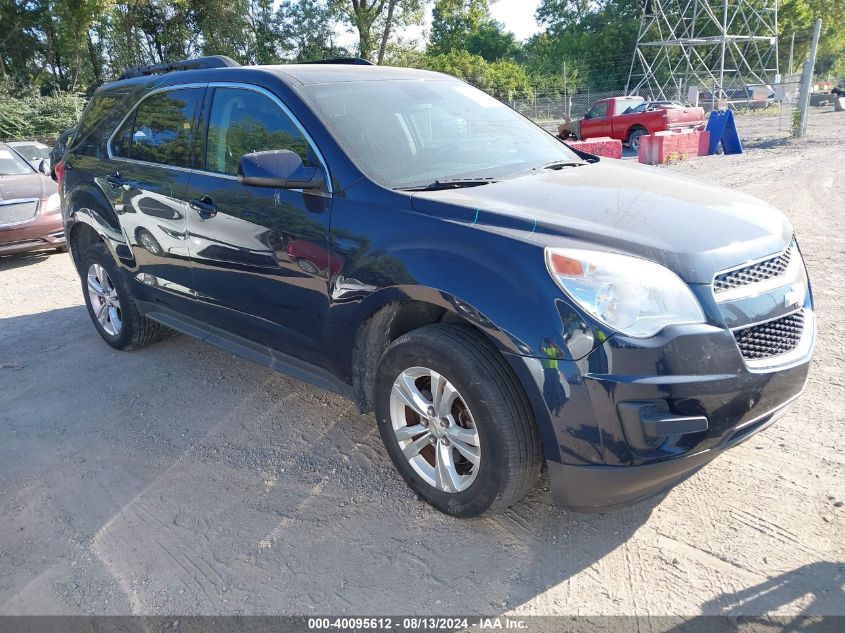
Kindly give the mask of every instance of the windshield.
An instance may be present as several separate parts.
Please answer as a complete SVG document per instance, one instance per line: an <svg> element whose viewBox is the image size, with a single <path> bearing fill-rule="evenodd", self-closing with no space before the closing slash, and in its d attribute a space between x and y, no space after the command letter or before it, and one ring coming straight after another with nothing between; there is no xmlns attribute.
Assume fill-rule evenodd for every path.
<svg viewBox="0 0 845 633"><path fill-rule="evenodd" d="M15 145L14 150L29 161L34 161L49 158L50 154L50 149L44 145L28 144L26 145Z"/></svg>
<svg viewBox="0 0 845 633"><path fill-rule="evenodd" d="M310 85L301 88L303 95L355 164L372 180L388 188L418 187L437 181L476 178L507 178L550 163L563 161L582 162L580 158L554 137L490 96L462 82L452 80L344 82Z"/></svg>
<svg viewBox="0 0 845 633"><path fill-rule="evenodd" d="M25 174L31 174L33 171L32 167L16 154L9 149L0 148L0 176L18 175Z"/></svg>

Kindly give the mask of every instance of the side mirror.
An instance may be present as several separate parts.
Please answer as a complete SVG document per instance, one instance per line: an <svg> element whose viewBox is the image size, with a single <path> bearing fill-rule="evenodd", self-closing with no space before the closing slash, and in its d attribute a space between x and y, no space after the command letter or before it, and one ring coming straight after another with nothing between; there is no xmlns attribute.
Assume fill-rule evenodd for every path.
<svg viewBox="0 0 845 633"><path fill-rule="evenodd" d="M239 162L237 176L239 181L245 185L269 187L284 189L321 189L325 182L325 175L321 169L313 167L305 167L300 156L289 150L272 150L252 153L242 156Z"/></svg>
<svg viewBox="0 0 845 633"><path fill-rule="evenodd" d="M48 159L42 159L39 164L38 169L39 172L44 175L50 175L50 165Z"/></svg>

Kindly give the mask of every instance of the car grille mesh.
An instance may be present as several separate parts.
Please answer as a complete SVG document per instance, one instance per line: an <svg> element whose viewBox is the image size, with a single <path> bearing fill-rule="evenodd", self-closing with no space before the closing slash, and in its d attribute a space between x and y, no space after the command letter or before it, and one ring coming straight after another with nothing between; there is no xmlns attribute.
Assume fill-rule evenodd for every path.
<svg viewBox="0 0 845 633"><path fill-rule="evenodd" d="M734 334L742 356L748 360L762 359L786 353L796 348L802 336L804 325L804 317L803 310L762 324L735 331Z"/></svg>
<svg viewBox="0 0 845 633"><path fill-rule="evenodd" d="M38 203L34 200L29 201L24 201L5 203L0 203L0 225L8 225L23 222L34 218L36 214Z"/></svg>
<svg viewBox="0 0 845 633"><path fill-rule="evenodd" d="M789 264L792 253L791 246L778 256L732 271L717 275L713 283L714 293L723 292L746 285L770 279L784 274Z"/></svg>

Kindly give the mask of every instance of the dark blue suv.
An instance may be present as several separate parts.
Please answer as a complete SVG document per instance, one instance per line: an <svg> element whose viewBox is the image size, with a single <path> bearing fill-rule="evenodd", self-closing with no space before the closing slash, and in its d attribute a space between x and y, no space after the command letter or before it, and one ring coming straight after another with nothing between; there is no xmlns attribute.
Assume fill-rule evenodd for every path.
<svg viewBox="0 0 845 633"><path fill-rule="evenodd" d="M792 228L778 211L756 199L642 166L580 154L486 94L454 78L425 71L347 64L243 67L220 58L139 71L97 90L58 169L66 231L90 315L103 340L119 350L137 349L175 329L352 399L363 412L374 411L388 455L418 496L448 514L465 517L502 510L533 489L546 463L553 495L562 504L585 511L625 505L666 489L781 416L804 387L816 338L810 285Z"/></svg>

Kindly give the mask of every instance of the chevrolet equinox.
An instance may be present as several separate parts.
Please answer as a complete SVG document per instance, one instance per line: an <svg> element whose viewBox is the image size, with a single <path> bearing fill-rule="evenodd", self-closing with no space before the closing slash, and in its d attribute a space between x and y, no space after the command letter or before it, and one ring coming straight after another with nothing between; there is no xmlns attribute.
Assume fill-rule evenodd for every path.
<svg viewBox="0 0 845 633"><path fill-rule="evenodd" d="M535 487L545 463L554 499L572 509L602 511L634 502L667 489L782 416L806 383L816 330L810 285L793 229L780 212L755 198L628 162L603 159L576 151L493 98L458 79L432 72L349 63L241 67L227 58L216 57L132 70L96 91L57 170L66 232L92 323L106 343L120 350L139 349L176 330L352 399L363 413L373 411L387 454L415 494L442 511L460 518L501 511Z"/></svg>

